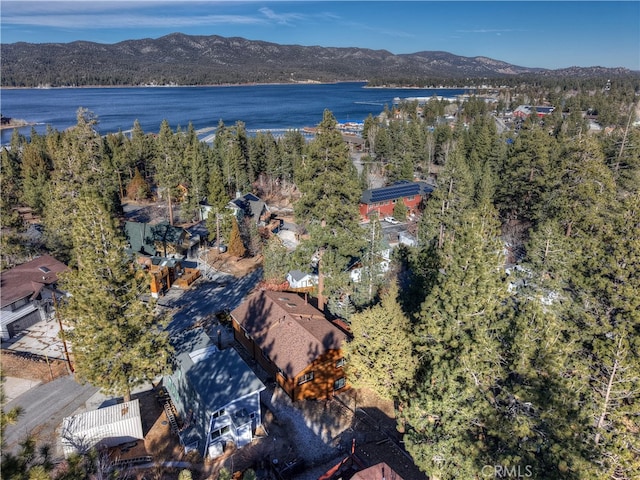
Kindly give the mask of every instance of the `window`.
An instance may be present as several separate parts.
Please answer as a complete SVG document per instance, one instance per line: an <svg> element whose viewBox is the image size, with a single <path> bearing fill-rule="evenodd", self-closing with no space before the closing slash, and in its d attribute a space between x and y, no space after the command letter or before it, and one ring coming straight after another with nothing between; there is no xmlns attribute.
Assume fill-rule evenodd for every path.
<svg viewBox="0 0 640 480"><path fill-rule="evenodd" d="M244 408L241 409L235 412L234 416L237 418L244 418L248 416L248 411Z"/></svg>
<svg viewBox="0 0 640 480"><path fill-rule="evenodd" d="M213 418L217 418L225 414L226 412L224 408L215 412L212 416Z"/></svg>
<svg viewBox="0 0 640 480"><path fill-rule="evenodd" d="M298 385L311 381L314 379L314 372L312 371L303 375L298 382Z"/></svg>
<svg viewBox="0 0 640 480"><path fill-rule="evenodd" d="M230 430L230 426L228 425L212 432L211 434L211 438L214 439L218 438L223 435L229 432Z"/></svg>
<svg viewBox="0 0 640 480"><path fill-rule="evenodd" d="M336 362L335 366L336 368L340 368L344 366L345 364L345 359L343 358L339 358Z"/></svg>
<svg viewBox="0 0 640 480"><path fill-rule="evenodd" d="M14 311L20 308L28 303L28 298L25 297L15 302L11 305L12 311Z"/></svg>
<svg viewBox="0 0 640 480"><path fill-rule="evenodd" d="M341 389L346 386L346 381L345 377L341 377L334 382L334 390L338 390Z"/></svg>

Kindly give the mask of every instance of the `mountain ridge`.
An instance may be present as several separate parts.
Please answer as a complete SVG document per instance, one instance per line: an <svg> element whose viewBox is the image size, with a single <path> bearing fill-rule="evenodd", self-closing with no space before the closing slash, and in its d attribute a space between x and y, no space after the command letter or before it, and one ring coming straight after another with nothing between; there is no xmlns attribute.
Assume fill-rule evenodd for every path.
<svg viewBox="0 0 640 480"><path fill-rule="evenodd" d="M123 41L112 44L106 44L80 40L68 43L44 43L38 44L23 42L2 45L2 87L64 86L167 85L202 85L315 81L324 82L365 80L374 78L410 84L421 79L458 79L507 78L523 75L566 76L609 76L626 75L633 72L625 68L575 67L554 70L514 65L485 56L465 57L442 51L424 51L408 54L394 54L388 51L351 47L306 46L293 44L286 45L237 37L190 35L177 32L155 39L149 38Z"/></svg>

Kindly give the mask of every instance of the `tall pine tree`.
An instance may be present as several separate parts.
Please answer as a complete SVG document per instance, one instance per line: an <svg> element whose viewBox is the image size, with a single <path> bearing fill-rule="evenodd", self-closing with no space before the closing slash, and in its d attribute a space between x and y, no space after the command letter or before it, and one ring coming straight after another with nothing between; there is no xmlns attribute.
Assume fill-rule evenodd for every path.
<svg viewBox="0 0 640 480"><path fill-rule="evenodd" d="M468 209L458 214L458 224L447 229L442 248L438 252L438 272L435 284L423 304L415 329L420 366L416 380L416 390L406 399L407 405L403 413L406 426L405 445L418 466L432 477L441 479L472 478L479 473L483 465L491 464L487 442L487 428L494 414L496 387L505 374L502 356L502 344L506 329L503 305L507 291L502 272L504 261L499 242L495 211Z"/></svg>
<svg viewBox="0 0 640 480"><path fill-rule="evenodd" d="M317 136L309 146L307 155L297 173L297 185L302 194L300 200L293 206L298 223L306 227L310 233L309 248L318 252L320 274L321 278L319 288L321 308L324 296L333 296L333 302L337 303L350 294L351 289L348 285L348 277L344 272L351 258L358 257L364 244L363 233L358 224L358 208L361 192L356 169L350 158L347 146L337 128L337 123L330 111L325 110L322 121L318 126Z"/></svg>
<svg viewBox="0 0 640 480"><path fill-rule="evenodd" d="M356 388L369 388L385 399L393 400L398 398L401 391L413 378L417 365L410 336L410 322L403 312L397 300L398 288L396 284L392 284L388 291L384 293L380 304L353 315L350 322L353 338L344 348L349 381Z"/></svg>
<svg viewBox="0 0 640 480"><path fill-rule="evenodd" d="M81 196L77 202L77 213L74 218L72 231L73 253L77 267L62 276L61 287L70 294L60 310L65 322L72 327L68 333L73 353L75 370L80 379L101 388L104 392L124 396L125 400L129 399L132 388L149 381L166 372L171 352L168 336L161 321L154 315L152 306L139 300L139 296L149 285L143 278L137 278L131 264L124 251L124 240L108 210L97 196Z"/></svg>

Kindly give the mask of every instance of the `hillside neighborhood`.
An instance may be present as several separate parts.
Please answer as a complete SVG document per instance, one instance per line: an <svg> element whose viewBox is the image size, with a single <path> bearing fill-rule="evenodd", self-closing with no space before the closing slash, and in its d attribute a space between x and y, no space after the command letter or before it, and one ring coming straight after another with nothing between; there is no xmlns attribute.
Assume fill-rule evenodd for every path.
<svg viewBox="0 0 640 480"><path fill-rule="evenodd" d="M349 325L313 306L318 280L317 272L289 271L286 282L275 291L259 287L254 263L235 275L215 268L216 260L228 255L211 247L205 225L208 207L204 204L202 221L181 227L151 218L146 222L135 221L155 204L130 208L122 228L127 241L126 252L145 276L150 287L144 297L156 300L159 308L178 313L168 327L175 350L176 370L150 389L163 407L159 415L171 427L163 432L181 446L181 457L191 460L194 453L206 460L223 464L227 455L250 444L277 441L264 424L265 416L278 415L273 399L285 396L287 408L300 409L296 414L322 445L324 453L299 451L294 445L288 455L296 463L282 469L273 463L266 470L283 479L318 462L342 464L336 471L358 470L368 479L367 468L384 468L389 475L395 460L389 459L379 467L374 458L366 461L356 456L361 444L347 456L357 436L347 434L358 415L357 400L348 394L349 384L343 368L345 360L340 348L350 337ZM67 364L68 371L73 371L72 348L61 341L65 326L56 320L53 297L63 298L67 293L59 289L56 275L68 268L49 254L2 272L2 344L4 357L15 357L46 367L42 360ZM98 410L82 408L56 427L56 448L66 456L86 452L95 447L108 449L120 465L153 464L155 451L134 446L145 442L150 426L143 425L139 400L114 404L106 397ZM361 220L367 223L372 213L388 219L381 222L387 248L416 241L409 233L434 187L424 182L404 182L364 191L360 205ZM268 204L252 193L230 201L227 207L234 215L247 216L294 248L297 243L296 228L289 217L280 218ZM242 290L248 294L229 304L220 299L248 276L251 282ZM406 470L408 460L398 442L395 468L417 479L418 469ZM198 309L203 284L205 295L212 293L219 310ZM393 219L393 205L402 201L409 212L405 220ZM310 408L296 406L309 400L326 412L320 422ZM362 421L395 430L391 417L382 422L366 415ZM20 380L7 377L4 390L20 389ZM281 435L291 444L297 433L284 431ZM354 265L351 278L359 279L361 269ZM183 324L180 315L185 311L194 311ZM388 442L397 442L397 432L391 432ZM264 459L253 459L249 467L264 463ZM325 414L337 409L338 419ZM383 261L388 269L389 252ZM304 457L311 453L311 465ZM328 411L327 402L336 403Z"/></svg>
<svg viewBox="0 0 640 480"><path fill-rule="evenodd" d="M16 130L9 145L2 147L2 247L1 296L3 469L22 479L39 470L49 478L125 478L253 480L401 480L526 477L631 479L640 469L638 408L640 339L638 265L640 185L638 84L598 79L576 85L494 87L453 99L409 97L360 122L339 122L327 108L317 126L275 137L269 132L248 132L243 123L220 124L202 140L193 126L173 130L165 119L157 132L144 132L136 120L131 131L100 135L94 113L79 107L75 127L26 137Z"/></svg>

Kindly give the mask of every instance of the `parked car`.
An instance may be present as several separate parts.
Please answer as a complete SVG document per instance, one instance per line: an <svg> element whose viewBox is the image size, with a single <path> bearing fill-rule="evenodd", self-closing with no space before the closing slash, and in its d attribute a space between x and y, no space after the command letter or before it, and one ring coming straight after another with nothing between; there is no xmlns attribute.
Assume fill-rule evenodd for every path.
<svg viewBox="0 0 640 480"><path fill-rule="evenodd" d="M384 221L396 225L394 224L399 224L399 221L395 219L395 218L391 216L386 216L388 217L384 217Z"/></svg>

